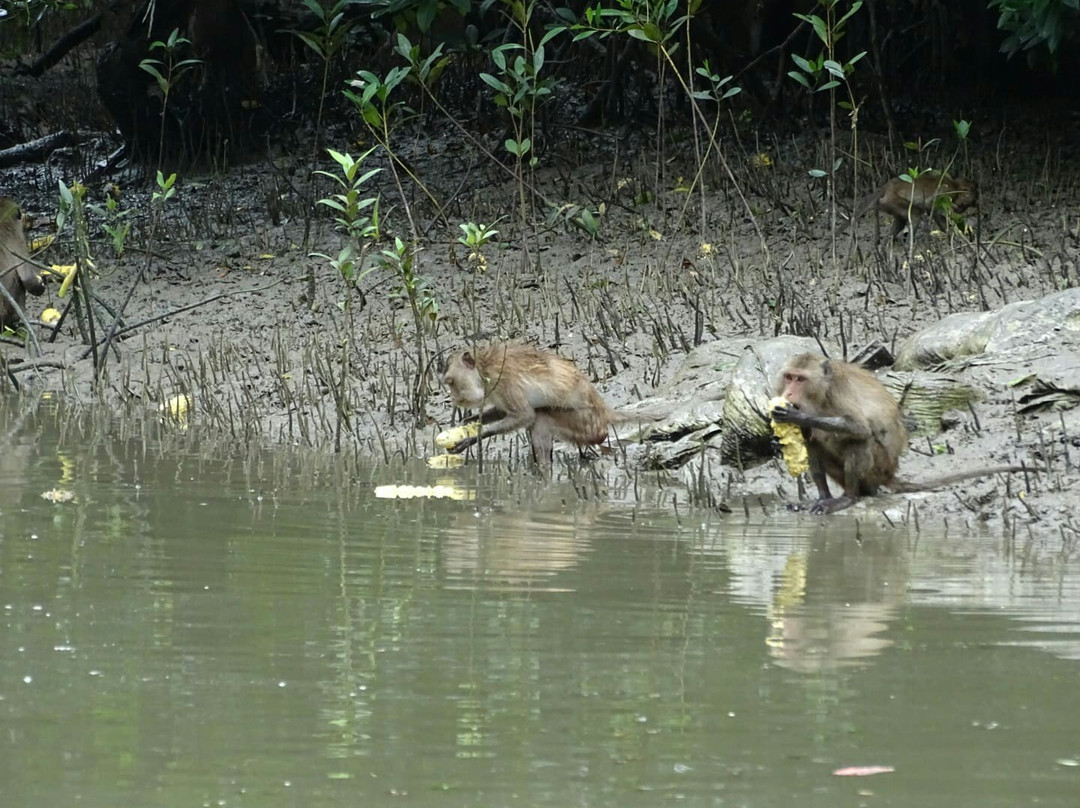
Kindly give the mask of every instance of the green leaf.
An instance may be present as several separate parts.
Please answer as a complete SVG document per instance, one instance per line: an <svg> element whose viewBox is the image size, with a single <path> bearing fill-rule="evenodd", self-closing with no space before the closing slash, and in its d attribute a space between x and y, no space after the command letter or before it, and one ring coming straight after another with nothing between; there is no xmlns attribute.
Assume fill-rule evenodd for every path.
<svg viewBox="0 0 1080 808"><path fill-rule="evenodd" d="M507 96L512 94L510 87L504 82L490 74L481 72L480 77L484 82L497 91Z"/></svg>
<svg viewBox="0 0 1080 808"><path fill-rule="evenodd" d="M845 76L843 67L837 62L834 60L828 59L823 62L824 69L834 76L842 80Z"/></svg>
<svg viewBox="0 0 1080 808"><path fill-rule="evenodd" d="M837 22L835 26L835 30L841 30L846 22L856 13L859 11L863 4L862 0L858 0L852 4L852 5L848 12L841 17Z"/></svg>
<svg viewBox="0 0 1080 808"><path fill-rule="evenodd" d="M421 5L416 13L416 21L418 29L425 34L429 31L438 9L437 2L426 2Z"/></svg>

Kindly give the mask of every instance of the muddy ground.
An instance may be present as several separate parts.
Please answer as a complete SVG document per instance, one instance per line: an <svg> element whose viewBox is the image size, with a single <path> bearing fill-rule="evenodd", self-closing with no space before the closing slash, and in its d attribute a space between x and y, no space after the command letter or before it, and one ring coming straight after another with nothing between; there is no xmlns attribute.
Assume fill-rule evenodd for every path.
<svg viewBox="0 0 1080 808"><path fill-rule="evenodd" d="M568 128L560 142L546 144L529 190L451 127L432 120L399 139L399 154L442 207L442 216L407 177L404 200L386 169L371 184L382 192L383 250L398 236L410 240L410 214L421 237L415 268L434 292L438 316L418 351L413 316L391 271L377 266L351 291L319 252L336 256L344 242L324 208L318 207L305 249L307 156L278 152L218 174L188 172L155 228L149 215L152 182L131 167L94 179L88 193L98 203L113 182L134 226L118 259L92 216L96 270L93 290L116 308L133 287L124 315L128 327L100 372L70 318L52 343L42 326L40 358L5 340L0 349L6 361L33 364L16 375L25 392L59 391L77 402L152 408L182 392L193 395L192 419L237 439L337 448L383 463L434 453L432 438L454 415L432 372L432 355L475 338L529 339L577 361L613 405L624 405L662 389L696 342L794 333L818 336L854 350L874 340L891 347L915 330L953 312L991 308L1077 284L1080 214L1075 137L1051 118L1014 127L1011 116L976 115L968 147L956 150L948 114L941 114L941 140L921 155L906 155L873 132L859 132L860 178L843 169L835 247L824 181L807 173L829 160L827 129L773 137L748 125L723 135L724 164L710 157L696 186L697 164L689 134L673 126L663 146L636 128L591 133ZM1052 472L1020 478L980 480L931 494L875 498L840 516L878 523L917 518L1023 536L1032 531L1075 536L1080 427L1074 412L1017 416L1010 390L984 384L977 429L966 420L932 442L947 444L952 454L932 457L919 437L901 465L902 477L918 478L1004 461L1043 467L1047 445L1058 447ZM854 245L842 226L854 196L912 164L939 167L954 161L953 173L974 177L983 191L971 233L917 234L911 259L902 243L875 251L872 216L858 223ZM0 193L17 197L39 219L34 236L48 232L57 206L55 182L78 180L113 143L106 136L36 166L11 169L0 177ZM795 484L772 462L741 470L709 458L706 465L712 500L742 513L743 497L772 510L797 497ZM487 460L528 475L523 442L502 437L489 445ZM484 265L458 242L461 222L493 224L499 235L482 249ZM624 454L595 459L587 472L612 482L639 473ZM70 230L40 257L45 264L71 263ZM31 316L65 304L52 282L45 297L28 301ZM577 473L577 451L557 447L556 474ZM696 486L702 478L700 460L664 476ZM344 134L331 132L327 142L346 149ZM307 273L316 275L314 300L307 298ZM389 165L376 153L372 166Z"/></svg>

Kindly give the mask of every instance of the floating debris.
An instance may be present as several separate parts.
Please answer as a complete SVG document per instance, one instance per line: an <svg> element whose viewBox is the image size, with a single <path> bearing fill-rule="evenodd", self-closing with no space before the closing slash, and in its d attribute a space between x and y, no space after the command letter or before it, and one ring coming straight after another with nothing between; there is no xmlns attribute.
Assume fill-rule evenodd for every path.
<svg viewBox="0 0 1080 808"><path fill-rule="evenodd" d="M474 499L474 493L462 488L452 485L417 486L409 485L383 485L375 488L374 493L377 498L448 498L457 500Z"/></svg>
<svg viewBox="0 0 1080 808"><path fill-rule="evenodd" d="M42 492L41 497L46 500L57 504L69 502L74 500L75 496L74 492L64 489L53 489Z"/></svg>

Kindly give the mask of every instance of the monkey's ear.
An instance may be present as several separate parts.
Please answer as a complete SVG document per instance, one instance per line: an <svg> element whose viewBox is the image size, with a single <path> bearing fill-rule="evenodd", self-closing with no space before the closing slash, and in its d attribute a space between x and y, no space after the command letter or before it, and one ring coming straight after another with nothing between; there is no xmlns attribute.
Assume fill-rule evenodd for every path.
<svg viewBox="0 0 1080 808"><path fill-rule="evenodd" d="M469 351L465 351L462 357L462 360L466 366L470 369L474 369L476 364L474 358Z"/></svg>
<svg viewBox="0 0 1080 808"><path fill-rule="evenodd" d="M830 360L826 359L822 364L822 368L823 374L827 377L832 376L832 371L831 364Z"/></svg>

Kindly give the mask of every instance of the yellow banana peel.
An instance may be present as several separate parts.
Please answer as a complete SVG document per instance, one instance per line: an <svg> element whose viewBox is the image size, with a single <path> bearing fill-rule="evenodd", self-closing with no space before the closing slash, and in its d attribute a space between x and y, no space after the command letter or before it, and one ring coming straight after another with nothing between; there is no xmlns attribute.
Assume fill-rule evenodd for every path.
<svg viewBox="0 0 1080 808"><path fill-rule="evenodd" d="M797 477L808 470L808 452L801 428L795 424L786 422L780 423L770 418L770 424L774 434L780 442L782 456L790 474ZM788 402L782 397L775 397L769 400L767 407L770 415L775 408L787 406Z"/></svg>

